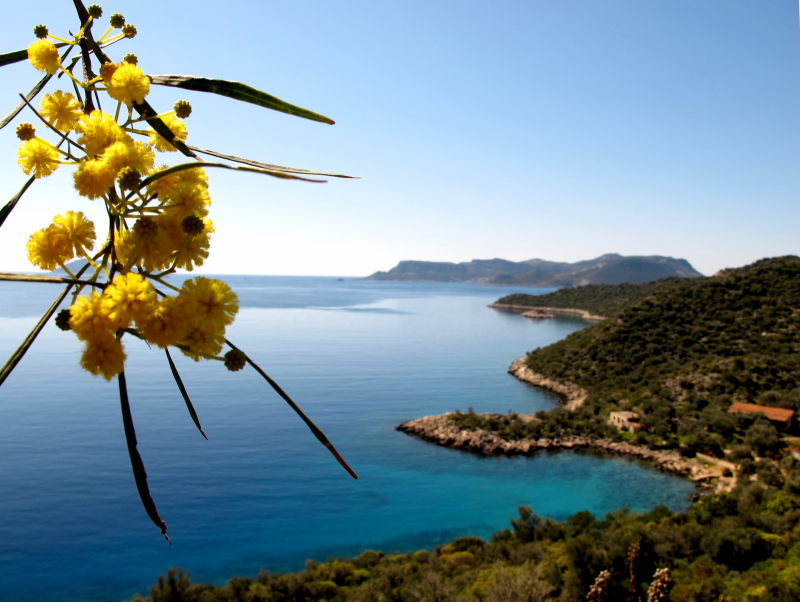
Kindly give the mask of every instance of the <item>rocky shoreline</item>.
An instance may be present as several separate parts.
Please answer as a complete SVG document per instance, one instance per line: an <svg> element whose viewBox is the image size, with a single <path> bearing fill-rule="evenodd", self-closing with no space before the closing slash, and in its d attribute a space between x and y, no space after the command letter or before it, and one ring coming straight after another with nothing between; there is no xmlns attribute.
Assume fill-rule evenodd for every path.
<svg viewBox="0 0 800 602"><path fill-rule="evenodd" d="M591 321L601 321L607 318L604 316L596 315L586 310L574 308L565 308L541 306L532 306L509 304L493 303L487 306L496 309L520 314L525 317L536 319L553 318L559 316L579 317L579 318Z"/></svg>
<svg viewBox="0 0 800 602"><path fill-rule="evenodd" d="M588 398L588 391L573 383L557 381L535 372L528 367L526 361L526 356L514 361L508 368L508 372L520 380L532 385L546 390L558 396L562 401L566 409L572 410L576 409L584 404Z"/></svg>
<svg viewBox="0 0 800 602"><path fill-rule="evenodd" d="M598 453L622 455L650 462L656 468L684 477L703 489L717 492L730 490L734 485L734 477L725 477L719 465L710 465L697 459L683 457L674 451L654 450L646 447L604 438L593 438L577 435L548 439L505 440L486 430L469 430L458 428L450 418L452 412L440 415L428 416L401 423L395 429L435 444L487 456L500 455L532 455L540 451L575 450L585 450Z"/></svg>

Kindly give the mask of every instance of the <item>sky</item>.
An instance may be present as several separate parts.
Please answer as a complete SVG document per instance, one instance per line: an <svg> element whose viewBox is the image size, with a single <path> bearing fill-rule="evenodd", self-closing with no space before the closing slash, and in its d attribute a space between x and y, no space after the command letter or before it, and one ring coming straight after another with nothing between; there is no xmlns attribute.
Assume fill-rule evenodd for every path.
<svg viewBox="0 0 800 602"><path fill-rule="evenodd" d="M796 0L438 0L242 1L170 0L168 15L162 2L101 2L107 16L118 11L139 29L136 38L108 49L115 58L134 51L147 74L188 74L240 81L336 120L332 127L210 95L154 86L148 101L165 111L183 97L195 107L187 122L190 144L271 163L359 176L318 185L217 170L209 173L216 233L203 273L364 276L407 259L460 262L478 258L581 260L609 253L682 257L705 275L765 257L798 253L800 216L800 30ZM64 210L82 210L103 223L100 203L77 197L67 168L35 183L0 230L0 271L33 271L24 251L27 237ZM77 29L72 0L42 0L4 6L3 52L25 48L33 39L32 26L44 22L56 36ZM27 179L16 164L17 141L12 126L0 131L0 198L11 198ZM0 68L1 112L6 114L39 78L27 63Z"/></svg>

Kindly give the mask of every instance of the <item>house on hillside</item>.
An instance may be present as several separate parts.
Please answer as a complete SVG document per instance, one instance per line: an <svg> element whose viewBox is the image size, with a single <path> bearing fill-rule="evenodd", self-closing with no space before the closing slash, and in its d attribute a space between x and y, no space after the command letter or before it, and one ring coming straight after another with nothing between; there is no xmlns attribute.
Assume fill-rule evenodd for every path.
<svg viewBox="0 0 800 602"><path fill-rule="evenodd" d="M640 416L638 413L630 411L611 411L609 417L609 423L617 428L617 429L633 433L638 431L643 427Z"/></svg>
<svg viewBox="0 0 800 602"><path fill-rule="evenodd" d="M786 431L790 429L793 423L795 411L787 409L739 402L735 402L729 407L728 413L763 414L779 431Z"/></svg>

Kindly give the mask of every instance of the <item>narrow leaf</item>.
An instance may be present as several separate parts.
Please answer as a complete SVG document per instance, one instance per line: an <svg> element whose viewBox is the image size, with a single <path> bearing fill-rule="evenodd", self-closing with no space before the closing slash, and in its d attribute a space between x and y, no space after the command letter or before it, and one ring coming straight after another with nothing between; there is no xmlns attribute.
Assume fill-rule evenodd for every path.
<svg viewBox="0 0 800 602"><path fill-rule="evenodd" d="M52 76L50 75L45 75L24 98L28 101L32 100L44 87L48 82ZM0 124L0 130L10 123L26 105L26 101L22 101L12 110Z"/></svg>
<svg viewBox="0 0 800 602"><path fill-rule="evenodd" d="M55 311L63 301L72 288L70 283L51 305L34 327L26 338L13 354L9 358L0 371L0 384L1 386L22 358L38 336L45 325L50 319ZM77 272L76 276L79 278L88 267L88 263Z"/></svg>
<svg viewBox="0 0 800 602"><path fill-rule="evenodd" d="M25 60L28 58L27 49L15 51L0 55L0 66L11 64Z"/></svg>
<svg viewBox="0 0 800 602"><path fill-rule="evenodd" d="M25 97L25 100L19 104L15 108L0 124L0 129L4 128L25 107L26 101L30 102L44 87L49 81L52 75L45 75L31 90ZM61 61L65 60L72 50L73 46L71 46L61 55ZM57 47L64 46L64 43L56 44ZM27 49L25 52L25 57L27 57Z"/></svg>
<svg viewBox="0 0 800 602"><path fill-rule="evenodd" d="M226 344L235 349L243 353L247 361L267 382L278 395L289 405L308 427L314 435L329 451L339 463L355 480L358 476L337 451L322 430L317 427L291 398L285 391L254 362L250 357L235 346L229 340L225 339Z"/></svg>
<svg viewBox="0 0 800 602"><path fill-rule="evenodd" d="M147 514L151 520L161 531L166 540L170 541L167 531L167 525L160 517L149 490L146 471L142 460L137 448L137 441L128 396L124 372L119 372L118 377L121 409L124 431L132 469L138 493Z"/></svg>
<svg viewBox="0 0 800 602"><path fill-rule="evenodd" d="M69 278L65 278L53 276L33 275L6 273L0 273L0 281L23 281L28 282L51 283L76 285L75 284L90 286L103 287L106 285L100 283L87 280L82 280Z"/></svg>
<svg viewBox="0 0 800 602"><path fill-rule="evenodd" d="M297 176L286 173L257 168L237 166L233 166L221 163L199 162L191 162L177 165L157 172L142 181L141 186L144 187L149 185L161 178L176 172L197 167L213 167L264 174L279 178L297 180L316 183L321 183L325 181Z"/></svg>
<svg viewBox="0 0 800 602"><path fill-rule="evenodd" d="M27 60L28 56L27 48L22 50L14 51L0 55L0 67L11 64ZM67 44L61 42L54 45L59 49Z"/></svg>
<svg viewBox="0 0 800 602"><path fill-rule="evenodd" d="M18 348L9 358L0 371L0 385L2 385L33 343L45 325L70 291L71 285L66 287L44 314Z"/></svg>
<svg viewBox="0 0 800 602"><path fill-rule="evenodd" d="M352 179L357 177L346 175L295 168L274 165L225 154L210 150L189 146L190 149L195 152L240 163L273 171L278 171L288 173L293 173L324 176L340 178L347 178Z"/></svg>
<svg viewBox="0 0 800 602"><path fill-rule="evenodd" d="M311 111L286 102L273 96L242 83L223 80L180 75L156 75L150 77L152 84L176 87L189 90L212 93L249 103L277 111L315 121L331 124L335 122L329 118Z"/></svg>
<svg viewBox="0 0 800 602"><path fill-rule="evenodd" d="M35 177L31 176L16 195L0 210L0 225L1 227L8 216L15 207L17 203L31 185L35 179Z"/></svg>
<svg viewBox="0 0 800 602"><path fill-rule="evenodd" d="M166 347L165 351L172 374L187 406L187 409L192 419L200 433L207 441L208 439L202 428L197 415L180 376L169 351Z"/></svg>

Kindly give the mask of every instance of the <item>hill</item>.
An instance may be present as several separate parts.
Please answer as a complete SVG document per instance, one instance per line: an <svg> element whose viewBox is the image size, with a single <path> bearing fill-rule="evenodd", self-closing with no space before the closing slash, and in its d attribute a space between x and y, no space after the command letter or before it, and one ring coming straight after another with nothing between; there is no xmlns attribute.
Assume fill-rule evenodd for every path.
<svg viewBox="0 0 800 602"><path fill-rule="evenodd" d="M599 518L582 511L561 522L542 518L523 505L507 529L494 534L490 541L468 536L437 547L408 554L389 554L369 550L354 558L307 563L304 572L233 579L225 586L193 584L187 574L171 571L151 588L149 600L240 600L453 600L499 602L522 600L664 600L789 602L800 599L800 462L792 452L798 438L782 436L763 416L727 412L733 401L754 401L778 407L800 410L800 257L765 259L747 267L727 270L711 278L673 283L625 306L610 318L527 355L524 362L535 372L588 391L587 399L576 409L557 408L531 417L461 413L448 415L461 428L510 440L546 440L554 444L566 436L614 438L654 450L677 449L686 458L698 456L700 463L722 465L735 485L730 491L702 496L686 512L674 513L661 506L641 515L623 509ZM610 410L634 410L642 416L642 428L635 433L622 432L607 424Z"/></svg>
<svg viewBox="0 0 800 602"><path fill-rule="evenodd" d="M766 259L743 268L727 270L711 278L669 287L621 310L611 319L575 333L561 341L528 354L526 362L531 370L557 380L570 382L589 390L590 402L597 411L613 409L637 410L643 414L645 428L639 437L654 444L676 446L694 441L691 432L703 438L703 447L716 448L730 442L733 430L726 411L732 401L753 402L800 410L800 257Z"/></svg>
<svg viewBox="0 0 800 602"><path fill-rule="evenodd" d="M628 283L614 284L592 284L569 288L563 288L547 294L537 295L518 293L505 296L497 300L493 305L502 306L516 306L536 308L546 307L551 308L580 309L599 316L611 316L626 307L637 303L659 291L681 286L692 286L701 282L704 278L664 278L650 282L635 284Z"/></svg>
<svg viewBox="0 0 800 602"><path fill-rule="evenodd" d="M667 277L680 277L689 278L701 276L686 260L660 256L622 256L618 254L607 254L596 258L573 263L555 262L538 259L516 262L501 259L477 260L459 263L416 261L402 261L389 271L378 271L367 278L375 280L461 282L478 282L486 284L566 287L590 284L616 284L626 282L639 283Z"/></svg>

